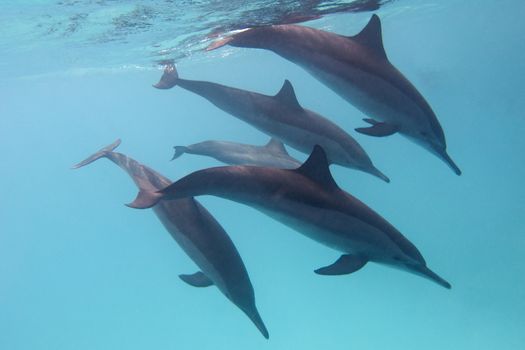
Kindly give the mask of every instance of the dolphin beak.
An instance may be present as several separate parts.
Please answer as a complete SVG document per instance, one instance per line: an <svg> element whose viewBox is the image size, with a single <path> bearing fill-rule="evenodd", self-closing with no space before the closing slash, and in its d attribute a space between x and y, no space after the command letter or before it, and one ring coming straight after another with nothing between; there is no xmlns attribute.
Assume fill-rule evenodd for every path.
<svg viewBox="0 0 525 350"><path fill-rule="evenodd" d="M387 183L390 183L390 179L378 169L374 167L368 171L367 172L379 178Z"/></svg>
<svg viewBox="0 0 525 350"><path fill-rule="evenodd" d="M244 310L243 310L250 319L261 333L262 334L264 338L269 339L269 333L264 323L257 310L253 312L248 312Z"/></svg>
<svg viewBox="0 0 525 350"><path fill-rule="evenodd" d="M406 266L415 273L431 280L438 284L447 289L451 289L451 284L441 277L424 265L415 265L417 266L411 265L413 266Z"/></svg>
<svg viewBox="0 0 525 350"><path fill-rule="evenodd" d="M437 153L440 158L454 171L457 176L461 175L462 173L458 166L457 166L448 154L445 149L440 149L442 150L436 150Z"/></svg>

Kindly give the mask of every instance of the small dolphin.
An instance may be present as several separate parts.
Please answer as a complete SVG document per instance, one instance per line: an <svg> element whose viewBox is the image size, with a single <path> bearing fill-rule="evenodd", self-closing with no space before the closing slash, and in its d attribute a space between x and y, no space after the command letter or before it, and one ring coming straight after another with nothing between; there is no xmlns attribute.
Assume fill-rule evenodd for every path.
<svg viewBox="0 0 525 350"><path fill-rule="evenodd" d="M322 148L316 145L311 155L302 166L294 170L244 166L230 166L211 168L197 171L181 179L160 191L141 191L134 202L128 205L135 208L147 208L162 200L182 198L189 196L212 195L224 198L248 205L279 221L314 240L344 253L336 262L331 265L318 269L314 272L324 275L337 275L348 274L358 270L370 261L391 265L428 278L446 288L451 288L450 284L427 267L424 259L416 247L388 222L360 201L338 187L330 172L326 155Z"/></svg>
<svg viewBox="0 0 525 350"><path fill-rule="evenodd" d="M308 154L316 143L323 146L327 153L330 162L369 173L389 182L388 178L375 167L366 153L362 148L349 134L332 122L316 113L301 107L290 82L286 80L280 91L274 96L270 96L229 87L209 82L180 79L174 65L167 65L163 75L155 87L161 89L169 89L177 85L187 90L202 96L221 109L253 126L263 132L304 153Z"/></svg>
<svg viewBox="0 0 525 350"><path fill-rule="evenodd" d="M186 153L212 157L224 163L234 165L244 165L263 166L287 169L298 168L301 164L299 161L291 157L287 152L282 142L272 138L265 146L256 146L238 143L223 141L206 141L186 146L175 146L175 153L172 160L177 158Z"/></svg>
<svg viewBox="0 0 525 350"><path fill-rule="evenodd" d="M418 91L388 60L383 45L380 18L374 14L365 28L356 36L343 36L307 27L295 25L275 25L258 27L242 30L209 46L208 51L228 44L232 46L265 49L270 50L288 60L298 64L342 97L362 111L368 118L363 120L373 126L355 129L361 133L373 136L386 136L399 132L441 158L458 176L462 172L447 154L445 137L438 119L425 99Z"/></svg>
<svg viewBox="0 0 525 350"><path fill-rule="evenodd" d="M244 264L236 248L226 232L210 213L197 201L191 197L174 201L159 201L153 209L157 216L174 239L201 270L193 274L179 276L184 282L196 287L206 287L214 284L228 299L238 307L249 317L265 338L269 339L269 334L260 316L255 304L254 291ZM120 153L112 152L120 143L120 139L112 144L103 148L83 161L74 166L74 169L82 167L100 158L107 158L127 172L141 191L155 191L168 186L171 181L150 168Z"/></svg>

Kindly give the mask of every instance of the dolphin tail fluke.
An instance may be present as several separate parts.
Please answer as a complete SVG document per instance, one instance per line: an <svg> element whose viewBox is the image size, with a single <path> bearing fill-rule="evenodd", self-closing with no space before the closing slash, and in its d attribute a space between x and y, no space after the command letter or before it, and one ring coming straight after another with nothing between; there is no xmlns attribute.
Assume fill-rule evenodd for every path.
<svg viewBox="0 0 525 350"><path fill-rule="evenodd" d="M160 89L169 89L177 85L177 82L179 78L178 73L174 65L170 63L170 64L166 65L164 72L160 79L158 83L153 85L153 87Z"/></svg>
<svg viewBox="0 0 525 350"><path fill-rule="evenodd" d="M87 158L81 162L73 166L72 169L77 169L84 166L89 164L98 159L106 156L108 152L111 152L120 145L121 141L122 140L118 139L116 141L109 145L101 149Z"/></svg>
<svg viewBox="0 0 525 350"><path fill-rule="evenodd" d="M233 40L233 36L229 36L229 37L224 38L216 41L209 45L205 50L207 51L211 51L222 47L227 45Z"/></svg>
<svg viewBox="0 0 525 350"><path fill-rule="evenodd" d="M376 167L372 167L368 172L373 175L379 178L387 183L390 183L390 179L378 169Z"/></svg>
<svg viewBox="0 0 525 350"><path fill-rule="evenodd" d="M162 193L143 189L141 189L138 194L136 198L132 203L126 204L126 206L137 209L145 209L150 208L156 205L162 198Z"/></svg>
<svg viewBox="0 0 525 350"><path fill-rule="evenodd" d="M184 154L189 149L185 146L174 146L175 152L171 160L174 160L178 158Z"/></svg>
<svg viewBox="0 0 525 350"><path fill-rule="evenodd" d="M418 273L431 280L444 287L448 289L451 289L451 284L431 270L427 267L422 265L421 266L415 267L415 269Z"/></svg>
<svg viewBox="0 0 525 350"><path fill-rule="evenodd" d="M269 339L269 333L261 317L256 309L250 314L247 313L247 315L261 333L266 339Z"/></svg>

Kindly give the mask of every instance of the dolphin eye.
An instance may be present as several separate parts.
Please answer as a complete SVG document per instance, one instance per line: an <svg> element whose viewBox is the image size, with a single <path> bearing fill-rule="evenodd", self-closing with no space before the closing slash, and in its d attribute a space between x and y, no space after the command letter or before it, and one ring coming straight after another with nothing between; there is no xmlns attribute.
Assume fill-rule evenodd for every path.
<svg viewBox="0 0 525 350"><path fill-rule="evenodd" d="M421 130L420 135L426 138L427 136L428 138L428 133L424 131L422 131Z"/></svg>

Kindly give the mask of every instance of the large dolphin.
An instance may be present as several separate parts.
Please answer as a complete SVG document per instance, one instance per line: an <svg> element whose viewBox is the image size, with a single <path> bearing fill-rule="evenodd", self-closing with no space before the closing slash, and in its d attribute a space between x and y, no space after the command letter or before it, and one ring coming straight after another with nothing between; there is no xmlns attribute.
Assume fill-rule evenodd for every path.
<svg viewBox="0 0 525 350"><path fill-rule="evenodd" d="M395 228L379 215L360 201L338 187L330 172L326 156L322 148L316 145L311 155L302 166L294 170L244 166L231 166L211 168L197 171L183 178L160 191L141 191L134 202L128 205L135 208L147 208L162 200L182 198L189 196L212 195L228 199L251 206L303 234L323 244L340 251L344 254L333 264L316 270L317 274L330 275L348 274L360 269L369 261L391 265L426 277L447 288L451 287L449 283L428 268L424 259L418 249Z"/></svg>
<svg viewBox="0 0 525 350"><path fill-rule="evenodd" d="M268 332L256 308L254 291L244 264L238 252L230 238L221 226L209 212L197 201L191 197L173 201L160 201L154 206L153 210L164 226L179 245L201 270L191 275L178 275L182 280L190 285L197 287L206 287L214 284L225 296L248 316L265 338L269 338ZM120 139L112 144L103 148L72 168L80 168L100 158L107 158L127 172L141 191L153 191L161 189L170 184L170 180L148 167L122 154L113 151L120 143Z"/></svg>
<svg viewBox="0 0 525 350"><path fill-rule="evenodd" d="M265 146L256 146L225 141L218 141L210 140L186 146L175 146L175 153L172 159L176 159L185 153L212 157L224 163L232 165L244 165L263 166L290 169L299 167L301 163L289 155L282 142L272 138Z"/></svg>
<svg viewBox="0 0 525 350"><path fill-rule="evenodd" d="M366 153L358 143L347 133L334 123L314 112L300 106L291 83L287 79L280 91L274 96L265 95L209 82L188 80L179 78L176 69L173 65L167 65L159 82L154 86L160 89L167 89L178 86L202 96L221 109L242 120L267 134L304 153L309 153L315 144L321 145L326 151L330 162L369 173L389 182L388 178L375 167Z"/></svg>
<svg viewBox="0 0 525 350"><path fill-rule="evenodd" d="M399 132L436 155L448 164L458 176L462 173L447 153L444 133L436 116L427 102L414 86L391 64L387 57L383 46L380 19L375 13L365 28L356 36L343 36L299 25L280 25L264 26L243 30L209 45L209 50L226 45L270 50L286 59L298 64L342 97L362 111L368 117L364 119L371 127L355 129L362 133L373 136L386 136Z"/></svg>

